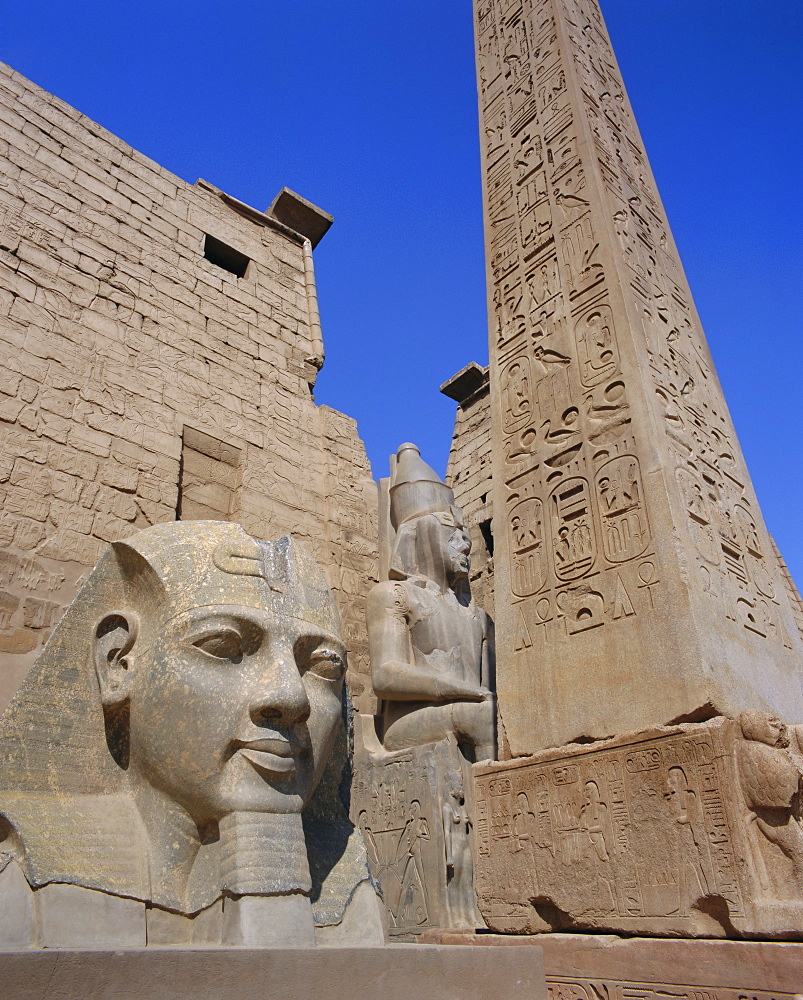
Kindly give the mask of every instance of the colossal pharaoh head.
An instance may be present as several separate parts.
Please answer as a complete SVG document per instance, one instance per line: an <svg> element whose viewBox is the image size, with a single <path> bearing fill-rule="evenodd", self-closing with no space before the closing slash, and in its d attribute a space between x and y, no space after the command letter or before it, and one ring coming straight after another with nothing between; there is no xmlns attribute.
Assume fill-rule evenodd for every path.
<svg viewBox="0 0 803 1000"><path fill-rule="evenodd" d="M182 522L159 525L110 546L73 602L0 723L0 841L0 850L17 858L31 886L65 882L146 901L185 913L197 912L223 894L310 893L312 872L321 870L313 835L305 838L301 813L313 829L346 819L335 794L345 760L341 698L345 661L338 611L321 572L309 554L288 536L274 543L254 540L238 525L220 522ZM316 815L315 794L330 797Z"/></svg>

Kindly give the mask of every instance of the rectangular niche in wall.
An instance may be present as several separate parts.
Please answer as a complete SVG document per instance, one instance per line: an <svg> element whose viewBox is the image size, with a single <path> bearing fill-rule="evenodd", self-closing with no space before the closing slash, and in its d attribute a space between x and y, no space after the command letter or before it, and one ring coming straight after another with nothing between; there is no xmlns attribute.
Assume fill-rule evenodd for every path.
<svg viewBox="0 0 803 1000"><path fill-rule="evenodd" d="M250 259L249 257L212 236L207 234L204 243L204 257L212 263L240 278L245 276Z"/></svg>
<svg viewBox="0 0 803 1000"><path fill-rule="evenodd" d="M240 467L242 454L241 448L215 438L207 434L185 426L183 433L178 505L176 514L177 520L230 520L238 511L238 494L242 476Z"/></svg>

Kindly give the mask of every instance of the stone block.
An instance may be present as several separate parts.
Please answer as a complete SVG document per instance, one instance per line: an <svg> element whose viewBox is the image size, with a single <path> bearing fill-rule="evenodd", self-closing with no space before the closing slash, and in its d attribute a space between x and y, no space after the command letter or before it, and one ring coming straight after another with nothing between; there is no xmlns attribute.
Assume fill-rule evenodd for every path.
<svg viewBox="0 0 803 1000"><path fill-rule="evenodd" d="M24 401L8 396L4 394L0 394L0 421L11 423L16 421L24 405Z"/></svg>
<svg viewBox="0 0 803 1000"><path fill-rule="evenodd" d="M37 417L35 428L43 437L61 444L66 444L70 431L72 425L69 421L55 414L42 411L35 415Z"/></svg>
<svg viewBox="0 0 803 1000"><path fill-rule="evenodd" d="M74 503L78 500L80 493L80 480L73 476L57 470L50 470L50 493L53 498L68 503Z"/></svg>
<svg viewBox="0 0 803 1000"><path fill-rule="evenodd" d="M10 952L3 955L3 975L0 979L0 1000L50 996L57 981L59 1000L215 1000L235 994L239 1000L305 1000L318 993L330 1000L406 1000L436 996L441 1000L547 1000L542 959L539 949L483 948L479 949L410 945L382 948L235 950L195 950L156 949L107 952L31 953Z"/></svg>
<svg viewBox="0 0 803 1000"><path fill-rule="evenodd" d="M27 518L20 518L17 524L14 535L14 543L18 548L26 551L36 548L46 535L46 530L43 524L34 520Z"/></svg>
<svg viewBox="0 0 803 1000"><path fill-rule="evenodd" d="M21 382L21 377L17 374L5 368L0 368L0 391L6 396L12 397L16 396Z"/></svg>
<svg viewBox="0 0 803 1000"><path fill-rule="evenodd" d="M138 948L146 946L146 914L144 904L138 901L95 891L81 886L53 883L38 889L35 895L39 927L39 947L61 950L84 946L90 939L99 950L108 947Z"/></svg>
<svg viewBox="0 0 803 1000"><path fill-rule="evenodd" d="M0 652L14 654L22 654L30 652L37 646L39 639L35 632L25 628L19 628L10 634L6 635L0 635Z"/></svg>
<svg viewBox="0 0 803 1000"><path fill-rule="evenodd" d="M40 418L39 412L33 407L28 406L21 410L18 417L18 422L19 426L29 431L36 433L40 433L43 422Z"/></svg>
<svg viewBox="0 0 803 1000"><path fill-rule="evenodd" d="M45 540L38 550L39 555L60 562L74 562L86 566L92 566L96 561L104 544L97 538L91 537L68 528L60 529Z"/></svg>
<svg viewBox="0 0 803 1000"><path fill-rule="evenodd" d="M391 937L417 935L429 927L452 926L453 920L450 905L443 811L449 797L448 782L456 773L462 779L462 759L455 742L446 740L393 753L385 752L373 733L373 718L360 716L357 721L355 772L352 795L352 819L362 832L373 870L381 882Z"/></svg>
<svg viewBox="0 0 803 1000"><path fill-rule="evenodd" d="M109 461L100 469L99 478L102 483L115 489L127 493L136 493L139 476L136 471L116 462Z"/></svg>
<svg viewBox="0 0 803 1000"><path fill-rule="evenodd" d="M62 609L60 604L31 597L26 597L23 603L23 623L26 628L37 629L51 628L60 616Z"/></svg>
<svg viewBox="0 0 803 1000"><path fill-rule="evenodd" d="M77 449L102 458L109 457L111 442L111 437L107 434L84 426L76 425L71 430L68 438L70 445Z"/></svg>
<svg viewBox="0 0 803 1000"><path fill-rule="evenodd" d="M98 471L98 463L96 459L89 457L86 453L68 448L63 448L52 445L48 454L47 463L51 469L55 469L85 481L90 481L96 478Z"/></svg>
<svg viewBox="0 0 803 1000"><path fill-rule="evenodd" d="M137 510L135 501L130 493L124 493L106 486L101 486L95 499L93 506L99 511L111 514L125 521L132 521L136 516Z"/></svg>
<svg viewBox="0 0 803 1000"><path fill-rule="evenodd" d="M86 534L91 533L94 516L94 512L81 506L76 503L77 497L69 501L52 500L50 504L49 521L58 528L67 528L75 532Z"/></svg>
<svg viewBox="0 0 803 1000"><path fill-rule="evenodd" d="M218 901L192 918L156 907L148 908L146 914L148 948L167 946L202 946L219 944L222 939L223 919L223 910L222 901Z"/></svg>
<svg viewBox="0 0 803 1000"><path fill-rule="evenodd" d="M9 489L4 505L4 513L20 515L42 522L47 519L49 510L49 499L42 499L40 494L36 488L31 488L23 484L19 484L13 489Z"/></svg>
<svg viewBox="0 0 803 1000"><path fill-rule="evenodd" d="M422 936L422 942L456 946L529 948L536 944L543 948L548 992L552 1000L664 1000L669 997L679 1000L800 1000L803 962L803 944L782 942L745 942L644 938L622 938L610 935L552 934L529 937L431 931Z"/></svg>
<svg viewBox="0 0 803 1000"><path fill-rule="evenodd" d="M105 541L110 542L125 538L132 533L133 527L129 520L125 520L113 514L98 510L95 514L93 521L92 534Z"/></svg>
<svg viewBox="0 0 803 1000"><path fill-rule="evenodd" d="M37 918L32 894L21 868L17 862L6 858L0 862L0 918L0 949L26 949L36 940L37 930Z"/></svg>
<svg viewBox="0 0 803 1000"><path fill-rule="evenodd" d="M3 590L0 593L0 630L5 630L10 627L12 618L16 610L19 606L20 600L18 596Z"/></svg>
<svg viewBox="0 0 803 1000"><path fill-rule="evenodd" d="M803 938L803 837L797 805L803 762L799 728L788 728L761 713L745 712L739 722L723 719L644 731L589 745L573 745L502 763L475 765L477 852L476 886L481 911L490 929L511 934L570 929L678 936Z"/></svg>

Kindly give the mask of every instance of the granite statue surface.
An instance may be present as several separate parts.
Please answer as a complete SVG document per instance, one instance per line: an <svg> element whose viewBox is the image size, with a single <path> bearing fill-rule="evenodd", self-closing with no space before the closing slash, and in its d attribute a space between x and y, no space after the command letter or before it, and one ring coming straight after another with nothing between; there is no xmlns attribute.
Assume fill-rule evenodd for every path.
<svg viewBox="0 0 803 1000"><path fill-rule="evenodd" d="M110 914L119 911L120 943L199 941L228 944L315 944L316 929L341 925L349 903L357 899L377 929L381 914L370 882L359 834L354 834L338 791L347 766L341 700L346 661L337 607L314 559L288 536L276 542L257 541L236 524L198 521L161 524L110 546L78 594L0 722L0 892L17 901L30 944L57 945L82 936L73 916L84 909L103 916L94 931L91 916L85 934L108 940Z"/></svg>
<svg viewBox="0 0 803 1000"><path fill-rule="evenodd" d="M470 762L496 759L496 722L493 627L489 617L473 600L469 583L471 541L452 492L421 458L417 446L407 443L399 447L390 482L380 486L381 505L384 509L386 576L368 595L367 616L372 685L381 706L376 716L358 715L355 736L355 809L373 867L382 885L392 934L417 935L431 927L472 928L483 926L474 895L472 852L473 830Z"/></svg>

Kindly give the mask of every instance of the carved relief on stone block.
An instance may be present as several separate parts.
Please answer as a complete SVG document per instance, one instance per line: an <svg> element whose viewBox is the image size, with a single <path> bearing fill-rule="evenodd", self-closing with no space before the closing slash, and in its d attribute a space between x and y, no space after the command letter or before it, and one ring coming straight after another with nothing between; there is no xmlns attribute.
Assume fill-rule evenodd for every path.
<svg viewBox="0 0 803 1000"><path fill-rule="evenodd" d="M603 304L591 310L578 321L575 329L577 339L581 381L585 387L590 388L611 377L619 368L611 309Z"/></svg>
<svg viewBox="0 0 803 1000"><path fill-rule="evenodd" d="M643 487L641 483L638 459L634 456L624 456L607 461L598 471L595 479L602 526L603 547L607 559L612 562L623 562L636 557L644 551L649 541L649 531L643 499Z"/></svg>
<svg viewBox="0 0 803 1000"><path fill-rule="evenodd" d="M352 796L352 819L362 832L373 874L381 886L392 935L418 935L432 927L477 927L483 924L474 904L470 770L453 737L439 742L389 753L379 744L373 731L374 721L369 715L357 718L355 772Z"/></svg>
<svg viewBox="0 0 803 1000"><path fill-rule="evenodd" d="M593 566L596 556L596 536L589 493L589 483L584 479L578 477L564 480L553 492L549 499L555 573L559 580L572 580L584 576Z"/></svg>
<svg viewBox="0 0 803 1000"><path fill-rule="evenodd" d="M524 357L518 357L508 364L502 376L502 384L504 415L503 429L506 434L512 433L529 423L532 418L532 407L530 387L530 368L528 359Z"/></svg>
<svg viewBox="0 0 803 1000"><path fill-rule="evenodd" d="M534 497L522 501L513 508L510 516L514 542L512 573L513 577L512 588L516 596L524 597L537 593L545 583L548 569L544 530L543 505L540 499Z"/></svg>
<svg viewBox="0 0 803 1000"><path fill-rule="evenodd" d="M664 1000L667 996L676 1000L747 1000L797 1000L797 995L786 991L756 989L751 987L733 987L710 984L704 972L686 973L677 969L670 982L639 982L629 978L624 980L548 977L547 988L550 1000L608 1000L613 997L619 1000ZM684 983L677 982L675 977L684 979ZM693 984L688 984L687 979L695 979Z"/></svg>
<svg viewBox="0 0 803 1000"><path fill-rule="evenodd" d="M744 712L738 722L723 719L631 734L588 747L572 746L505 763L474 766L477 825L477 889L480 908L491 930L519 933L582 928L640 934L723 937L803 937L803 833L800 800L803 762L799 731L759 712Z"/></svg>

